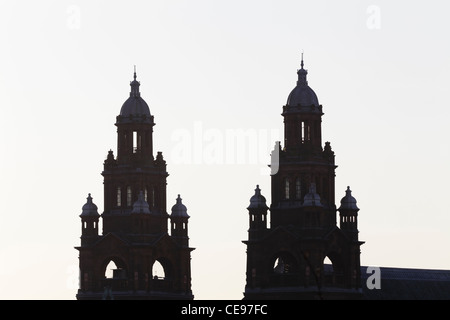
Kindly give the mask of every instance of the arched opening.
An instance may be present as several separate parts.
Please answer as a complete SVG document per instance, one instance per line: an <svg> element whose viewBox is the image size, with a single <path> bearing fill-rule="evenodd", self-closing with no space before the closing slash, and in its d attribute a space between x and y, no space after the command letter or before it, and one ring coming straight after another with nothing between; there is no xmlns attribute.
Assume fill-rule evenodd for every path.
<svg viewBox="0 0 450 320"><path fill-rule="evenodd" d="M156 198L156 187L153 186L152 188L151 201L151 205L152 207L156 207L156 202L155 204Z"/></svg>
<svg viewBox="0 0 450 320"><path fill-rule="evenodd" d="M302 121L301 124L301 141L303 142L312 140L311 139L311 128L310 124L305 121Z"/></svg>
<svg viewBox="0 0 450 320"><path fill-rule="evenodd" d="M291 253L287 252L281 252L274 256L274 257L271 261L271 269L272 273L271 280L271 284L275 286L294 286L299 285L299 278L298 273L299 269L297 261Z"/></svg>
<svg viewBox="0 0 450 320"><path fill-rule="evenodd" d="M126 290L128 287L127 269L126 266L121 259L113 257L114 258L106 259L102 265L102 273L104 274L104 278L101 282L101 286L107 290Z"/></svg>
<svg viewBox="0 0 450 320"><path fill-rule="evenodd" d="M284 199L289 200L290 198L290 191L289 178L285 178L284 181Z"/></svg>
<svg viewBox="0 0 450 320"><path fill-rule="evenodd" d="M334 285L336 281L334 270L334 267L332 262L328 256L324 257L323 266L324 284L327 285Z"/></svg>
<svg viewBox="0 0 450 320"><path fill-rule="evenodd" d="M343 268L341 259L341 255L334 251L328 253L328 255L324 257L323 264L323 281L325 286L339 286L343 284Z"/></svg>
<svg viewBox="0 0 450 320"><path fill-rule="evenodd" d="M132 204L132 191L130 186L127 186L127 206L131 206Z"/></svg>
<svg viewBox="0 0 450 320"><path fill-rule="evenodd" d="M104 270L104 275L106 279L125 279L127 278L126 269L125 267L119 260L115 259L111 259L107 264Z"/></svg>
<svg viewBox="0 0 450 320"><path fill-rule="evenodd" d="M113 274L114 270L118 269L115 263L111 260L106 267L105 274L105 278L109 279L113 278Z"/></svg>
<svg viewBox="0 0 450 320"><path fill-rule="evenodd" d="M295 261L288 256L287 255L283 255L276 258L273 267L273 272L276 274L287 274L292 273L296 271L296 265Z"/></svg>
<svg viewBox="0 0 450 320"><path fill-rule="evenodd" d="M155 260L151 268L151 276L150 287L154 290L161 290L165 291L169 290L169 291L173 289L173 278L172 263L167 259L162 257Z"/></svg>
<svg viewBox="0 0 450 320"><path fill-rule="evenodd" d="M163 266L160 261L156 260L155 261L152 267L152 275L153 279L164 280L166 277L166 273Z"/></svg>
<svg viewBox="0 0 450 320"><path fill-rule="evenodd" d="M122 202L121 199L122 195L121 197L121 188L119 187L117 187L117 191L116 202L117 207L120 207Z"/></svg>
<svg viewBox="0 0 450 320"><path fill-rule="evenodd" d="M300 199L301 199L302 192L301 191L301 182L300 178L296 178L295 197L297 200Z"/></svg>
<svg viewBox="0 0 450 320"><path fill-rule="evenodd" d="M133 153L136 153L138 151L139 147L139 143L140 137L139 138L138 133L137 131L133 131Z"/></svg>

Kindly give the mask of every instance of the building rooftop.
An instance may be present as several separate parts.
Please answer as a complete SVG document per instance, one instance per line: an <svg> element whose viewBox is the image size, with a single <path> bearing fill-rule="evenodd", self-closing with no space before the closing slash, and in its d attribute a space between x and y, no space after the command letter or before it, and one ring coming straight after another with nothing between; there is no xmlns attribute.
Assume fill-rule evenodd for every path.
<svg viewBox="0 0 450 320"><path fill-rule="evenodd" d="M391 267L380 267L380 289L375 288L369 289L367 283L368 278L375 274L366 266L361 266L361 277L364 299L369 300L450 300L450 270L428 269L399 268Z"/></svg>

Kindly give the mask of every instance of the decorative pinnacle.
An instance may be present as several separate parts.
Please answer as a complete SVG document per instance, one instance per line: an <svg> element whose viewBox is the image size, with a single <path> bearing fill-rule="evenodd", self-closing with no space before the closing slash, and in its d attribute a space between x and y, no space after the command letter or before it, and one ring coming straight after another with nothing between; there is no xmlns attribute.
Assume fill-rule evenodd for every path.
<svg viewBox="0 0 450 320"><path fill-rule="evenodd" d="M303 56L304 54L302 50L301 59L301 69L297 70L298 78L297 85L307 86L308 84L306 77L307 75L307 70L304 69L304 63Z"/></svg>
<svg viewBox="0 0 450 320"><path fill-rule="evenodd" d="M302 50L301 57L301 69L303 69L304 65L303 57L304 53Z"/></svg>
<svg viewBox="0 0 450 320"><path fill-rule="evenodd" d="M139 97L140 97L140 94L139 89L140 83L135 79L137 78L136 71L136 65L134 65L134 81L130 82L131 89L130 96Z"/></svg>

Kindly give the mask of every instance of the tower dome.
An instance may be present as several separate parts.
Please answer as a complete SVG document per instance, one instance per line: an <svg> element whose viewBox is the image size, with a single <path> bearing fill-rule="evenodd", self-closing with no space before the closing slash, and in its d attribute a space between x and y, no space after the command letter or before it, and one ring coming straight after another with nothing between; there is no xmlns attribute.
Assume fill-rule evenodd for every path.
<svg viewBox="0 0 450 320"><path fill-rule="evenodd" d="M87 199L87 203L83 205L82 210L81 217L92 216L99 216L97 206L93 203L92 198L90 193L89 192Z"/></svg>
<svg viewBox="0 0 450 320"><path fill-rule="evenodd" d="M266 199L261 193L261 189L260 191L259 185L257 185L255 190L255 194L250 198L250 204L248 208L246 209L254 209L259 208L266 209L268 208L266 204Z"/></svg>
<svg viewBox="0 0 450 320"><path fill-rule="evenodd" d="M189 217L189 215L187 213L187 209L185 205L183 203L182 205L182 200L180 196L179 194L176 200L176 204L172 207L171 214L172 217Z"/></svg>
<svg viewBox="0 0 450 320"><path fill-rule="evenodd" d="M308 72L304 69L303 54L302 56L301 65L301 69L297 71L298 77L297 85L291 92L288 97L286 105L289 107L306 107L310 108L313 106L318 110L319 104L317 96L313 90L308 86L307 77Z"/></svg>
<svg viewBox="0 0 450 320"><path fill-rule="evenodd" d="M119 122L151 122L151 115L149 107L145 100L141 97L139 89L140 83L136 79L136 70L134 73L134 80L130 82L131 91L130 92L130 96L122 105L118 119Z"/></svg>
<svg viewBox="0 0 450 320"><path fill-rule="evenodd" d="M338 210L359 210L359 209L356 204L357 202L355 198L351 195L351 191L349 186L348 186L346 191L346 195L341 199L341 204Z"/></svg>

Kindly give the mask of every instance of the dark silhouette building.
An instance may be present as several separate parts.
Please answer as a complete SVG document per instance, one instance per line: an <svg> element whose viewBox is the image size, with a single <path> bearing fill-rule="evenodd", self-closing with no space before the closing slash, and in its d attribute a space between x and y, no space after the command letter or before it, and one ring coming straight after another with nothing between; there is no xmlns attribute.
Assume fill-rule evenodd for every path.
<svg viewBox="0 0 450 320"><path fill-rule="evenodd" d="M283 109L284 125L284 147L278 141L271 157L271 203L269 209L258 185L248 207L249 221L248 240L243 241L247 247L247 263L244 299L358 299L362 297L360 256L360 246L364 243L358 240L357 218L359 209L349 187L337 208L335 202L335 156L328 141L323 147L321 129L323 111L315 92L308 86L307 75L302 58L297 85L291 92ZM268 212L270 208L270 227L268 223ZM339 212L339 228L337 224L337 212Z"/></svg>
<svg viewBox="0 0 450 320"><path fill-rule="evenodd" d="M125 101L116 120L118 142L117 156L110 150L104 163L104 211L100 216L90 194L80 216L82 225L81 245L75 248L79 251L80 283L76 299L193 299L191 288L191 273L190 262L193 248L189 248L188 227L189 216L179 194L169 216L166 210L166 180L168 175L162 153L158 151L155 158L153 154L153 133L154 119L147 104L141 96L135 71L131 87L130 97ZM102 220L103 233L99 234L99 219ZM113 267L111 276L107 269ZM170 236L167 230L170 220Z"/></svg>

